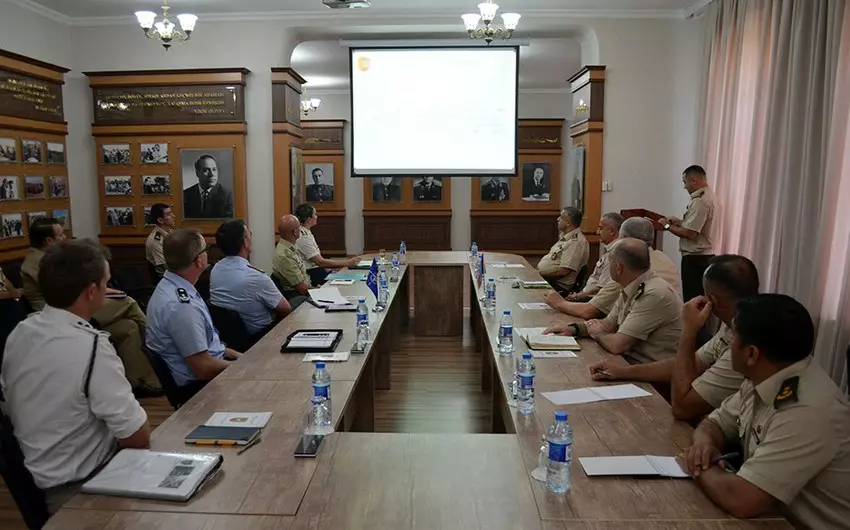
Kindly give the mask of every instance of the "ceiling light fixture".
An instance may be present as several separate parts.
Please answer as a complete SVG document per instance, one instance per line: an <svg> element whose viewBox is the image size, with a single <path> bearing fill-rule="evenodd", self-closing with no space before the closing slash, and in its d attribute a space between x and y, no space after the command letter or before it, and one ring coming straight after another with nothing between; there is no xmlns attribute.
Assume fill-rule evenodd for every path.
<svg viewBox="0 0 850 530"><path fill-rule="evenodd" d="M167 50L171 47L172 41L176 39L182 42L189 40L192 32L198 19L197 15L189 14L176 15L180 25L179 29L169 20L168 15L169 7L167 4L167 0L163 0L163 17L161 21L156 21L156 13L149 11L139 11L135 13L137 19L147 38L161 41L162 46Z"/></svg>
<svg viewBox="0 0 850 530"><path fill-rule="evenodd" d="M477 5L481 14L471 13L462 15L462 19L470 38L478 40L484 40L488 46L496 39L509 40L518 25L521 15L517 13L502 13L501 16L504 27L498 27L492 24L500 7L491 0L487 0ZM479 22L483 22L483 27L479 26Z"/></svg>

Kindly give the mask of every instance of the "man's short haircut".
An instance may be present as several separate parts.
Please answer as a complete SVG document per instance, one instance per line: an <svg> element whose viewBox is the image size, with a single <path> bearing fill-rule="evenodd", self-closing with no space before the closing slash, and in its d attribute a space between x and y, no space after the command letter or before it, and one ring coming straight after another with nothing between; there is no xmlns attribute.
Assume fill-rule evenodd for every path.
<svg viewBox="0 0 850 530"><path fill-rule="evenodd" d="M153 205L152 204L150 212L151 218L155 224L158 224L160 218L165 217L165 210L170 208L170 206L166 204L162 203L157 203Z"/></svg>
<svg viewBox="0 0 850 530"><path fill-rule="evenodd" d="M306 222L306 220L312 217L315 212L315 208L309 204L302 204L295 208L294 214L302 224Z"/></svg>
<svg viewBox="0 0 850 530"><path fill-rule="evenodd" d="M562 210L563 215L570 220L571 224L576 227L580 226L582 222L583 215L582 211L577 208L573 207L567 207Z"/></svg>
<svg viewBox="0 0 850 530"><path fill-rule="evenodd" d="M30 243L31 247L39 249L43 248L46 244L48 238L53 238L55 235L53 226L56 225L62 226L60 222L54 218L50 217L51 218L42 218L35 221L30 225L29 234Z"/></svg>
<svg viewBox="0 0 850 530"><path fill-rule="evenodd" d="M624 219L622 215L616 212L610 212L602 215L602 219L608 220L612 224L614 225L615 229L619 231L624 221Z"/></svg>
<svg viewBox="0 0 850 530"><path fill-rule="evenodd" d="M167 269L172 272L177 272L185 269L192 265L202 251L206 243L202 238L200 230L193 228L183 228L170 233L165 238L163 244L163 251Z"/></svg>
<svg viewBox="0 0 850 530"><path fill-rule="evenodd" d="M655 229L652 223L649 219L642 217L632 217L624 220L620 228L619 235L623 238L635 238L643 241L648 245L652 245L655 238Z"/></svg>
<svg viewBox="0 0 850 530"><path fill-rule="evenodd" d="M704 168L698 165L692 165L688 167L683 171L684 175L695 177L702 179L706 179L706 172Z"/></svg>
<svg viewBox="0 0 850 530"><path fill-rule="evenodd" d="M73 305L85 289L104 280L107 273L108 252L96 242L88 239L62 241L48 248L39 264L38 282L46 303L51 306L61 309L66 309Z"/></svg>
<svg viewBox="0 0 850 530"><path fill-rule="evenodd" d="M614 245L611 251L611 259L621 264L628 270L638 272L649 270L651 265L649 247L640 240L630 239L622 239Z"/></svg>
<svg viewBox="0 0 850 530"><path fill-rule="evenodd" d="M195 172L198 173L202 170L201 166L204 160L209 159L213 161L213 162L217 164L216 160L213 156L208 154L204 154L197 159L194 165Z"/></svg>
<svg viewBox="0 0 850 530"><path fill-rule="evenodd" d="M811 353L815 334L813 321L806 308L792 297L780 294L761 294L740 300L737 305L737 313L733 322L733 328L743 346L755 346L772 364L792 364L804 359Z"/></svg>
<svg viewBox="0 0 850 530"><path fill-rule="evenodd" d="M757 269L753 262L744 256L732 254L724 254L713 257L703 275L705 281L718 285L736 299L740 299L757 295L759 291L759 277Z"/></svg>
<svg viewBox="0 0 850 530"><path fill-rule="evenodd" d="M218 229L216 233L216 245L222 252L226 256L236 256L241 251L246 233L246 226L243 220L239 219L225 221Z"/></svg>
<svg viewBox="0 0 850 530"><path fill-rule="evenodd" d="M317 167L312 170L311 173L312 176L315 177L317 172L322 172L323 175L323 171L322 168Z"/></svg>

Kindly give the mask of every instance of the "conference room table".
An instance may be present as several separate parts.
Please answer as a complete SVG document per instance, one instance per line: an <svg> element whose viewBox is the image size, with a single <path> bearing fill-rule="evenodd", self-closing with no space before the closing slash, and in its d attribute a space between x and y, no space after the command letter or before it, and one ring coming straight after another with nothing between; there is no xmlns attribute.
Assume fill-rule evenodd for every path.
<svg viewBox="0 0 850 530"><path fill-rule="evenodd" d="M522 416L508 402L508 386L514 378L516 356L525 350L522 338L515 337L515 356L499 356L496 349L499 320L504 309L512 310L515 328L544 326L571 319L552 310L522 310L517 303L542 301L542 290L517 288L511 278L540 281L539 273L520 256L486 252L487 276L498 278L496 313L482 310L482 288L473 280L466 252L410 252L398 282L391 283L387 311L370 314L374 342L365 353L352 354L347 362L327 364L332 378L333 434L326 437L315 459L294 458L293 452L305 428L311 394L312 363L303 362L303 355L279 353L287 335L302 329L343 329L343 339L337 350L350 350L355 336L354 313L329 313L304 303L153 432L150 449L160 451L207 452L211 449L183 444L186 435L216 412L273 412L259 444L238 456L234 447L215 448L225 456L221 472L186 503L77 494L49 521L48 529L271 529L541 529L545 530L684 529L771 529L792 528L780 515L740 521L725 514L689 479L585 476L577 457L647 454L673 456L690 445L691 426L673 419L669 405L650 385L640 384L651 396L557 407L539 393L607 384L593 381L587 367L603 357L625 362L602 351L593 340L580 339L581 350L575 358L536 359L536 413ZM492 434L374 433L375 391L390 388L393 352L397 351L402 329L420 335L462 336L464 321L464 282L470 282L469 316L478 351L482 354L482 389L492 395ZM529 475L537 465L541 441L557 410L567 410L574 435L571 491L557 496ZM376 300L363 281L339 289L344 296L365 296L371 308Z"/></svg>

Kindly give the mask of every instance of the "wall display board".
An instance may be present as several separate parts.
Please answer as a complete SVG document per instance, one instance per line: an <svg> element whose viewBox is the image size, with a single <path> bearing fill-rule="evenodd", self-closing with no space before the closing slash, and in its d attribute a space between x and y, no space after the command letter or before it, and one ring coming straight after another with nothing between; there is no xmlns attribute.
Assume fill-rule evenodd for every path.
<svg viewBox="0 0 850 530"><path fill-rule="evenodd" d="M61 219L68 233L71 229L70 203L68 183L66 143L67 127L64 117L62 87L67 69L8 52L0 50L0 264L13 283L17 283L19 263L29 246L29 224L39 218L51 216Z"/></svg>
<svg viewBox="0 0 850 530"><path fill-rule="evenodd" d="M346 183L344 157L345 153L342 140L347 121L341 120L302 120L302 166L295 171L300 171L300 176L293 172L293 180L298 179L299 184L297 194L292 197L301 203L308 203L315 207L320 216L320 221L312 231L326 255L346 255L345 238L345 187Z"/></svg>

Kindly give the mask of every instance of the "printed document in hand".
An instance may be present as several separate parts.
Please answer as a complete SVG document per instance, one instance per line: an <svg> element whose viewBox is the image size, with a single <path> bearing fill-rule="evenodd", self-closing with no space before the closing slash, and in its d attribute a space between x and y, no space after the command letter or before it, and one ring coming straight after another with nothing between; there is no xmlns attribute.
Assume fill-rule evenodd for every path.
<svg viewBox="0 0 850 530"><path fill-rule="evenodd" d="M249 427L262 428L266 426L272 416L272 412L216 412L208 419L204 425L210 427Z"/></svg>
<svg viewBox="0 0 850 530"><path fill-rule="evenodd" d="M587 476L625 476L658 475L673 478L691 478L681 468L674 457L644 455L640 456L590 457L580 457L579 460Z"/></svg>
<svg viewBox="0 0 850 530"><path fill-rule="evenodd" d="M548 335L543 335L546 328L540 327L535 328L517 328L516 331L532 350L536 349L555 350L580 350L580 346L574 337L556 335L552 334Z"/></svg>
<svg viewBox="0 0 850 530"><path fill-rule="evenodd" d="M526 310L544 310L551 309L549 305L545 303L539 302L526 303L520 302L518 304L521 309Z"/></svg>
<svg viewBox="0 0 850 530"><path fill-rule="evenodd" d="M310 289L308 292L312 300L318 304L322 305L335 304L340 304L344 305L350 303L341 294L338 288L326 286L318 289Z"/></svg>
<svg viewBox="0 0 850 530"><path fill-rule="evenodd" d="M306 354L301 362L344 362L349 360L350 356L350 351L337 351L339 352L323 353L310 353Z"/></svg>
<svg viewBox="0 0 850 530"><path fill-rule="evenodd" d="M633 384L624 384L622 385L617 385L590 387L568 390L552 392L545 392L541 394L556 405L567 405L610 400L628 399L630 398L650 396L651 394Z"/></svg>

